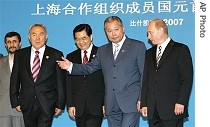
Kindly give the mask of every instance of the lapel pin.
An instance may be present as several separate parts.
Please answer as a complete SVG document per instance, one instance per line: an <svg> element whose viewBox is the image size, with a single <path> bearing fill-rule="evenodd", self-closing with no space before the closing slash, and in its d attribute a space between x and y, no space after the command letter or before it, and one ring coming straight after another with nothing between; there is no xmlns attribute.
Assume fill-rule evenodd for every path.
<svg viewBox="0 0 210 127"><path fill-rule="evenodd" d="M125 50L122 50L122 52L125 52Z"/></svg>
<svg viewBox="0 0 210 127"><path fill-rule="evenodd" d="M95 56L96 55L93 55L93 59Z"/></svg>
<svg viewBox="0 0 210 127"><path fill-rule="evenodd" d="M46 56L46 59L49 59L49 56Z"/></svg>

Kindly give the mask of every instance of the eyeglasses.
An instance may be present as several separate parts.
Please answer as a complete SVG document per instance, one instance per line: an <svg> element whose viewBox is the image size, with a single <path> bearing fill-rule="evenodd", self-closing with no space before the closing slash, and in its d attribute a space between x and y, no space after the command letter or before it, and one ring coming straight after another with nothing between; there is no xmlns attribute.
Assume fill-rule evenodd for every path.
<svg viewBox="0 0 210 127"><path fill-rule="evenodd" d="M89 37L87 36L85 37L79 38L75 38L76 43L77 42L80 42L82 39L82 41L86 41Z"/></svg>

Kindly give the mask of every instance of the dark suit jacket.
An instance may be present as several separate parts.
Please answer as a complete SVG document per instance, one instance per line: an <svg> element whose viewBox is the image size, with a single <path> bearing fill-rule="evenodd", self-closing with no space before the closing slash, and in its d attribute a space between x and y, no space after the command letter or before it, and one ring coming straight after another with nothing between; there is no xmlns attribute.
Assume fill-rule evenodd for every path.
<svg viewBox="0 0 210 127"><path fill-rule="evenodd" d="M46 114L51 116L54 114L55 108L64 109L66 100L65 89L65 72L59 68L58 64L57 66L56 60L61 59L62 55L63 56L62 52L59 51L53 48L46 46L43 57L41 66L36 82L34 83L32 76L30 64L31 47L29 47L22 49L18 50L15 54L14 60L14 64L10 80L10 98L12 107L14 108L19 105L21 106L21 109L23 113L29 113L32 107L34 100L38 99L41 108Z"/></svg>
<svg viewBox="0 0 210 127"><path fill-rule="evenodd" d="M145 65L142 92L141 107L148 107L148 119L151 119L153 115L155 103L157 107L158 112L161 119L166 120L176 119L188 117L188 112L187 108L190 95L192 87L193 77L193 69L192 60L189 49L186 45L180 43L174 42L172 39L168 44L160 60L158 68L156 68L156 50L157 46L154 46L148 50L147 49L145 60ZM183 115L175 115L174 111L175 103L177 103L185 105L185 111Z"/></svg>
<svg viewBox="0 0 210 127"><path fill-rule="evenodd" d="M143 71L144 65L144 61L146 48L143 42L142 42L126 37L126 38L120 50L116 59L117 60L114 60L112 47L112 43L109 43L102 46L98 49L96 56L91 62L85 65L79 64L73 64L73 66L71 74L89 74L94 72L99 69L103 69L102 70L104 76L105 86L105 103L106 113L108 116L111 112L113 107L114 101L118 101L117 102L122 112L126 113L137 112L137 107L136 105L138 100L140 100L142 80Z"/></svg>
<svg viewBox="0 0 210 127"><path fill-rule="evenodd" d="M102 108L102 107L104 104L104 89L105 91L104 80L103 75L101 70L98 70L92 74L84 76L84 75L79 76L67 74L66 82L67 90L67 105L68 107L72 107L72 106L76 107L76 115L77 117L81 116L84 110L85 102L91 114L92 113L94 115L103 115ZM80 64L82 63L81 56L81 50L79 49L67 55L67 59L74 63L78 63ZM98 47L94 46L93 45L89 61L94 57L97 52Z"/></svg>

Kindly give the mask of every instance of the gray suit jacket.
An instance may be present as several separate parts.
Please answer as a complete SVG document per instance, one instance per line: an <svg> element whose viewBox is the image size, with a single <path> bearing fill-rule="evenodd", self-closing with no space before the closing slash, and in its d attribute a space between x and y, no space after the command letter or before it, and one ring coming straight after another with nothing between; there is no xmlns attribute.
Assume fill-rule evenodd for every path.
<svg viewBox="0 0 210 127"><path fill-rule="evenodd" d="M22 113L18 112L14 109L12 109L10 102L9 90L10 84L10 77L11 73L9 65L9 56L7 56L3 57L0 61L0 71L1 69L0 78L0 116L10 116L8 115L17 116L22 116Z"/></svg>
<svg viewBox="0 0 210 127"><path fill-rule="evenodd" d="M125 113L137 112L137 110L136 105L138 100L140 100L142 80L142 77L144 65L144 61L146 48L144 43L136 40L131 39L127 37L126 38L126 39L120 50L120 51L115 61L114 60L113 55L112 44L110 43L104 45L100 47L99 48L95 58L89 63L85 65L81 64L73 64L73 66L71 74L76 74L80 75L83 74L83 75L92 73L96 71L97 70L102 69L103 75L104 75L105 87L105 102L106 114L109 115L113 107L114 96L115 97L118 104L122 111Z"/></svg>

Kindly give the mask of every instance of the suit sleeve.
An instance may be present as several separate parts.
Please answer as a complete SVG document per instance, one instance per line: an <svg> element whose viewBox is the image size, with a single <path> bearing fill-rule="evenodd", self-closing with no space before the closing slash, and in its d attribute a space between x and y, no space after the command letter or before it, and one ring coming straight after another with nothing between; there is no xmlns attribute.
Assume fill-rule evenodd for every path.
<svg viewBox="0 0 210 127"><path fill-rule="evenodd" d="M57 64L56 67L57 78L56 76L57 79L56 82L57 80L57 85L58 99L56 105L57 108L64 110L66 102L66 93L65 88L66 90L65 75L65 71L61 69L60 68ZM62 52L58 57L58 59L61 59L61 56L63 56Z"/></svg>
<svg viewBox="0 0 210 127"><path fill-rule="evenodd" d="M145 57L146 47L144 43L142 41L142 45L141 43L139 50L138 51L137 62L138 60L138 66L140 74L140 92L138 100L141 100L141 90L142 86L143 74L144 67Z"/></svg>
<svg viewBox="0 0 210 127"><path fill-rule="evenodd" d="M72 77L73 76L69 75L69 72L66 72L66 87L67 101L67 110L69 106L70 107L74 106L74 103L72 93L72 85L71 81ZM67 55L67 59L71 61L71 59L70 55Z"/></svg>
<svg viewBox="0 0 210 127"><path fill-rule="evenodd" d="M14 63L10 79L10 100L12 108L16 108L15 107L19 106L18 98L19 98L20 81L19 77L18 66L18 52L16 52L14 56Z"/></svg>
<svg viewBox="0 0 210 127"><path fill-rule="evenodd" d="M180 76L181 78L181 87L178 99L178 102L176 103L184 104L182 105L188 106L188 104L189 100L192 87L193 81L193 67L192 60L189 48L186 45L182 46L179 54L179 56L178 63Z"/></svg>

